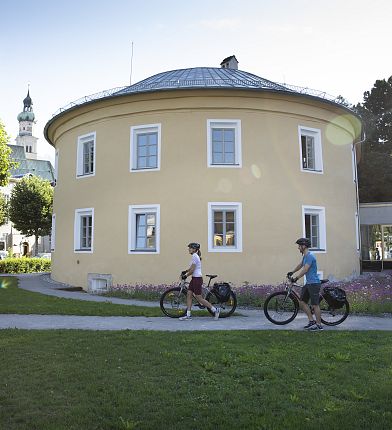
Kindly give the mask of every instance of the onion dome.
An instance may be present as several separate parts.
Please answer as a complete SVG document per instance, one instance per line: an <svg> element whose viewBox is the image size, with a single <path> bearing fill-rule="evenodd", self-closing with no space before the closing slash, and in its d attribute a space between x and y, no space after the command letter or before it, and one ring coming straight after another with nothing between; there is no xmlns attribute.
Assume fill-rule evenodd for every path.
<svg viewBox="0 0 392 430"><path fill-rule="evenodd" d="M24 121L34 121L35 117L35 115L32 108L33 103L28 90L28 91L27 95L23 101L24 107L22 112L18 114L17 119L19 122Z"/></svg>

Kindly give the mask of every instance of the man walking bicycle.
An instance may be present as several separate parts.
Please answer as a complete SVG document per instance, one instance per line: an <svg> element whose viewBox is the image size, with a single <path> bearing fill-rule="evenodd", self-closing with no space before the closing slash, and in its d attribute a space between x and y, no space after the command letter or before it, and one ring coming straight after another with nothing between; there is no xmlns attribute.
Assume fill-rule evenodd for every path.
<svg viewBox="0 0 392 430"><path fill-rule="evenodd" d="M295 282L306 274L306 282L301 292L299 304L308 317L309 322L304 328L311 331L319 331L323 330L321 323L321 313L319 304L320 290L321 283L317 273L317 262L315 256L310 251L311 243L309 239L305 238L301 238L296 241L299 250L303 256L302 260L292 272L287 273L288 278L291 278L293 282ZM316 319L316 321L314 321L312 313L307 303L308 303L309 299Z"/></svg>

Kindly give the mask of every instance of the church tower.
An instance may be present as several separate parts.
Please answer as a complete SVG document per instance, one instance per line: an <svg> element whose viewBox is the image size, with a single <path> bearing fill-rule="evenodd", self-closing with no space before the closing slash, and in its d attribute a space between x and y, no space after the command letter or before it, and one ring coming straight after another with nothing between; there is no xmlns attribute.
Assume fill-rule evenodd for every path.
<svg viewBox="0 0 392 430"><path fill-rule="evenodd" d="M18 114L17 118L19 123L19 133L16 139L16 145L25 147L26 158L31 159L37 159L37 142L38 138L34 137L32 133L33 126L35 117L32 107L33 103L28 90L27 96L23 101L24 106L22 112Z"/></svg>

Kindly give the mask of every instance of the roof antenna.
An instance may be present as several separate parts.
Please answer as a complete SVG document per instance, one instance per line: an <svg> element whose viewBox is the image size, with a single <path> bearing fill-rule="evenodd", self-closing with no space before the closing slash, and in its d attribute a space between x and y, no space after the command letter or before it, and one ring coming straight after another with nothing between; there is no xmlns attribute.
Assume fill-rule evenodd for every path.
<svg viewBox="0 0 392 430"><path fill-rule="evenodd" d="M130 74L130 85L132 85L132 79L133 63L133 40L131 43L131 57Z"/></svg>

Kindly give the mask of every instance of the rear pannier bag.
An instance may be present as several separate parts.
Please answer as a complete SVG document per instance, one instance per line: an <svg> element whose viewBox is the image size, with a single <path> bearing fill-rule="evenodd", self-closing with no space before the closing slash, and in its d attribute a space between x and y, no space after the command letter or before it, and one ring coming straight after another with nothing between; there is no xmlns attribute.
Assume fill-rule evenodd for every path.
<svg viewBox="0 0 392 430"><path fill-rule="evenodd" d="M225 302L229 300L231 291L231 288L229 284L225 282L221 282L223 283L215 283L213 287L213 291L217 297L221 302Z"/></svg>
<svg viewBox="0 0 392 430"><path fill-rule="evenodd" d="M335 309L339 309L343 307L345 305L346 299L346 295L345 291L340 288L336 287L325 287L324 290L324 294L323 294L329 306Z"/></svg>

